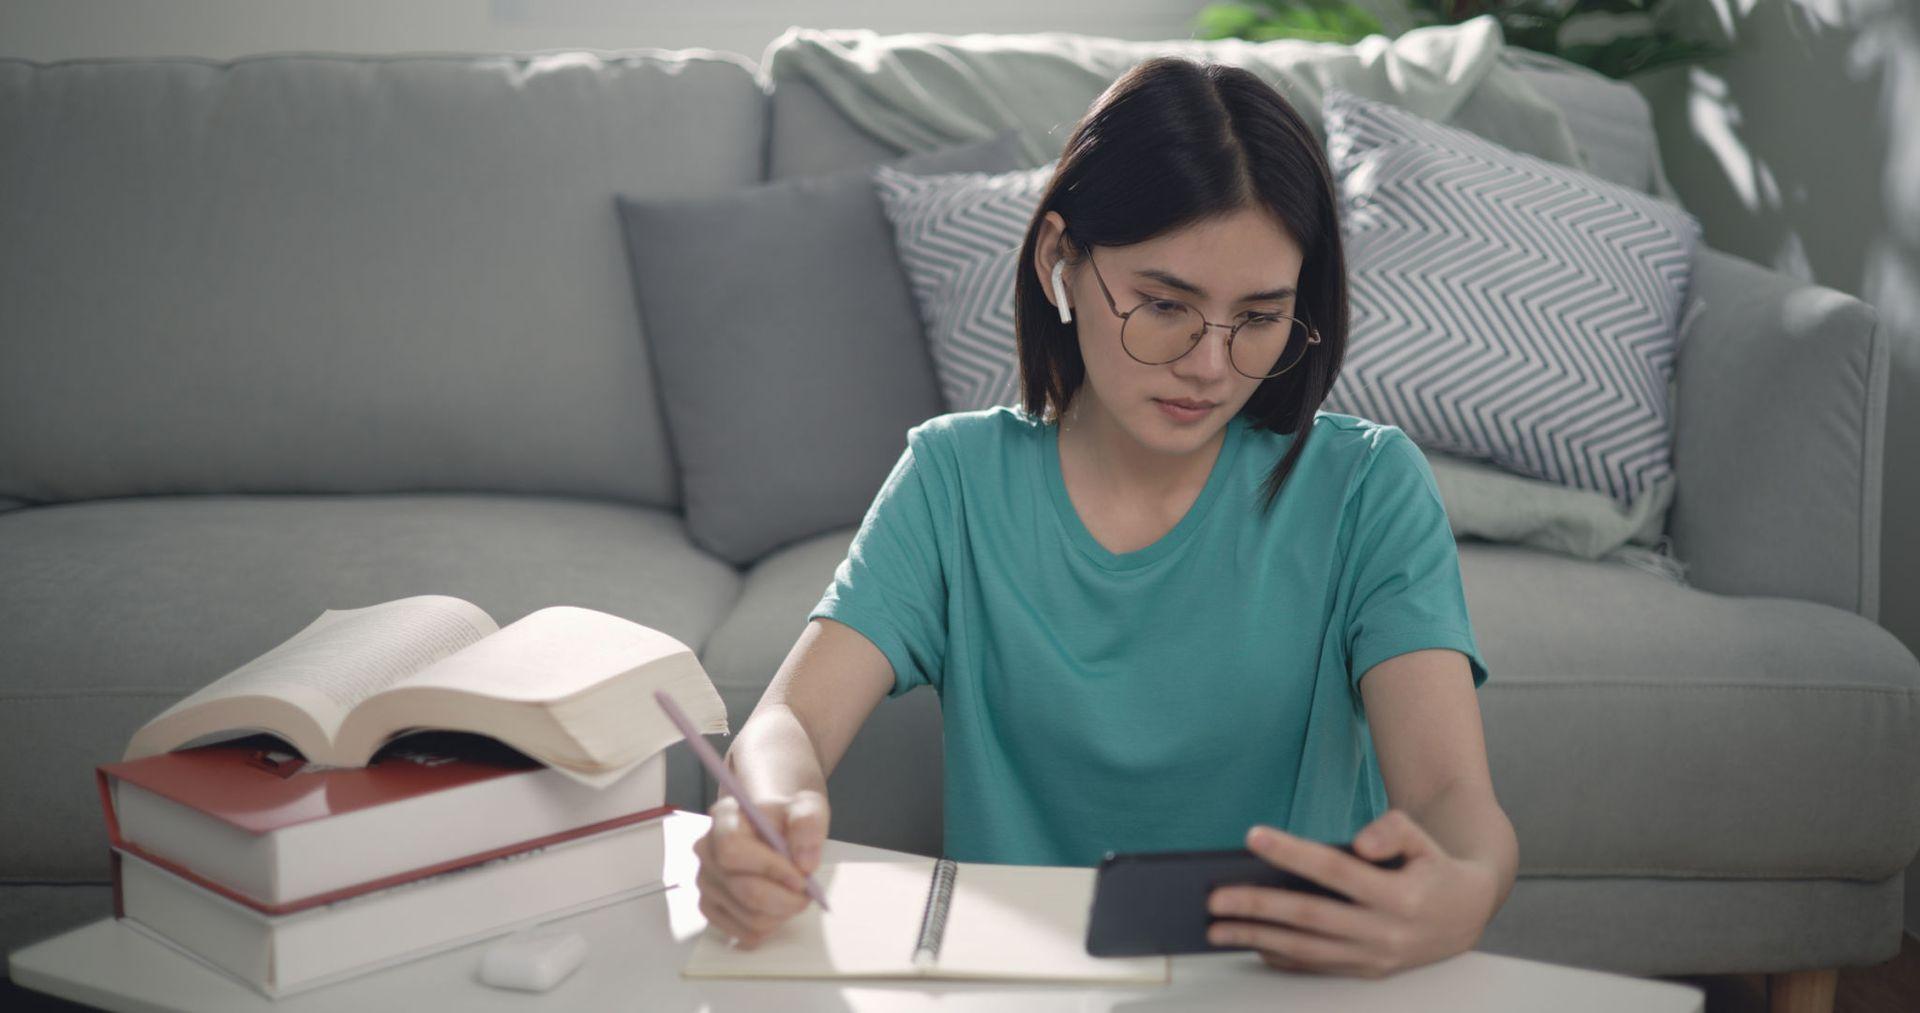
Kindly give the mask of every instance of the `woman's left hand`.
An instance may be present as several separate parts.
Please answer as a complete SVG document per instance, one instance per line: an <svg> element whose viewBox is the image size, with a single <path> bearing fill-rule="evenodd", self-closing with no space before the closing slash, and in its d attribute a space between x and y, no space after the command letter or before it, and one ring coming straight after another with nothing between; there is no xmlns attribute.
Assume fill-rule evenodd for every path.
<svg viewBox="0 0 1920 1013"><path fill-rule="evenodd" d="M1258 825L1249 831L1248 847L1265 861L1350 897L1352 903L1291 890L1246 885L1218 887L1209 896L1209 909L1216 919L1207 936L1214 945L1254 947L1268 965L1286 970L1346 974L1372 979L1446 958L1476 946L1494 911L1499 877L1489 864L1452 857L1403 810L1390 810L1357 834L1353 845L1362 858L1383 859L1399 853L1406 858L1399 870L1382 869L1331 846Z"/></svg>

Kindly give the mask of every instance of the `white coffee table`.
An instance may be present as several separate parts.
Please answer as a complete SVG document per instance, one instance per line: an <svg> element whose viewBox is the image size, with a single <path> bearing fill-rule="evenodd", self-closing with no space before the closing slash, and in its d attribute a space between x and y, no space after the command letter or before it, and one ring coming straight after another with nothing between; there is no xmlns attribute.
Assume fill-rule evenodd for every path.
<svg viewBox="0 0 1920 1013"><path fill-rule="evenodd" d="M12 953L9 960L12 979L22 986L115 1011L269 1011L490 1010L834 1011L1009 1011L1046 1010L1105 1011L1286 1009L1292 1013L1418 1010L1424 1013L1513 1011L1702 1013L1704 996L1693 987L1474 952L1377 980L1294 974L1269 969L1249 952L1174 957L1171 984L1156 987L860 981L856 983L682 979L678 971L705 924L692 883L692 844L709 823L704 815L675 812L666 822L668 890L572 915L555 923L583 933L591 946L585 965L549 993L535 994L496 990L480 984L474 976L485 941L274 1002L108 917ZM902 852L829 841L827 856L843 860L899 858Z"/></svg>

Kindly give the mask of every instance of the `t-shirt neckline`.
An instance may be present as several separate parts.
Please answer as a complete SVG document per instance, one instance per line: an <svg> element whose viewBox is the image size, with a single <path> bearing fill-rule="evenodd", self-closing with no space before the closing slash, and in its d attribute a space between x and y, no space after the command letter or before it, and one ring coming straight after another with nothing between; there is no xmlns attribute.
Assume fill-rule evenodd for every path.
<svg viewBox="0 0 1920 1013"><path fill-rule="evenodd" d="M1242 441L1243 419L1236 415L1227 422L1226 434L1208 478L1200 493L1179 522L1152 544L1131 552L1114 553L1095 538L1080 517L1065 486L1058 450L1059 427L1057 423L1043 425L1040 463L1056 514L1068 538L1085 557L1108 570L1127 570L1149 565L1175 551L1189 539L1202 523L1231 473L1233 462Z"/></svg>

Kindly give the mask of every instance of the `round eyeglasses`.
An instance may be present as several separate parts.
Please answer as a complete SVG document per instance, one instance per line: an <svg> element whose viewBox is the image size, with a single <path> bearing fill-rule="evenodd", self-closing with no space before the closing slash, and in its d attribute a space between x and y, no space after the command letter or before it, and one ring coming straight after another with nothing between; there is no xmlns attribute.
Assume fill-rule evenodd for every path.
<svg viewBox="0 0 1920 1013"><path fill-rule="evenodd" d="M1307 323L1291 315L1252 312L1233 325L1208 322L1197 309L1178 299L1150 298L1122 313L1092 258L1091 246L1087 246L1089 263L1111 311L1122 320L1120 343L1129 356L1142 364L1159 365L1175 361L1197 347L1208 328L1225 328L1230 362L1236 371L1252 379L1269 379L1283 374L1299 363L1309 346L1321 343L1321 336Z"/></svg>

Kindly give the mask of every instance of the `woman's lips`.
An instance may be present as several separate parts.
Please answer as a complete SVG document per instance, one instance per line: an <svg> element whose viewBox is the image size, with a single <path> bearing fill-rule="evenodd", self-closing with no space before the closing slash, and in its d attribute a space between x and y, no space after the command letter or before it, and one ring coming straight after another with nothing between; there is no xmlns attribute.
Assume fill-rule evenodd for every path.
<svg viewBox="0 0 1920 1013"><path fill-rule="evenodd" d="M1214 404L1208 404L1198 407L1184 407L1177 403L1155 398L1154 401L1165 415L1177 422L1189 423L1201 420L1209 414Z"/></svg>

